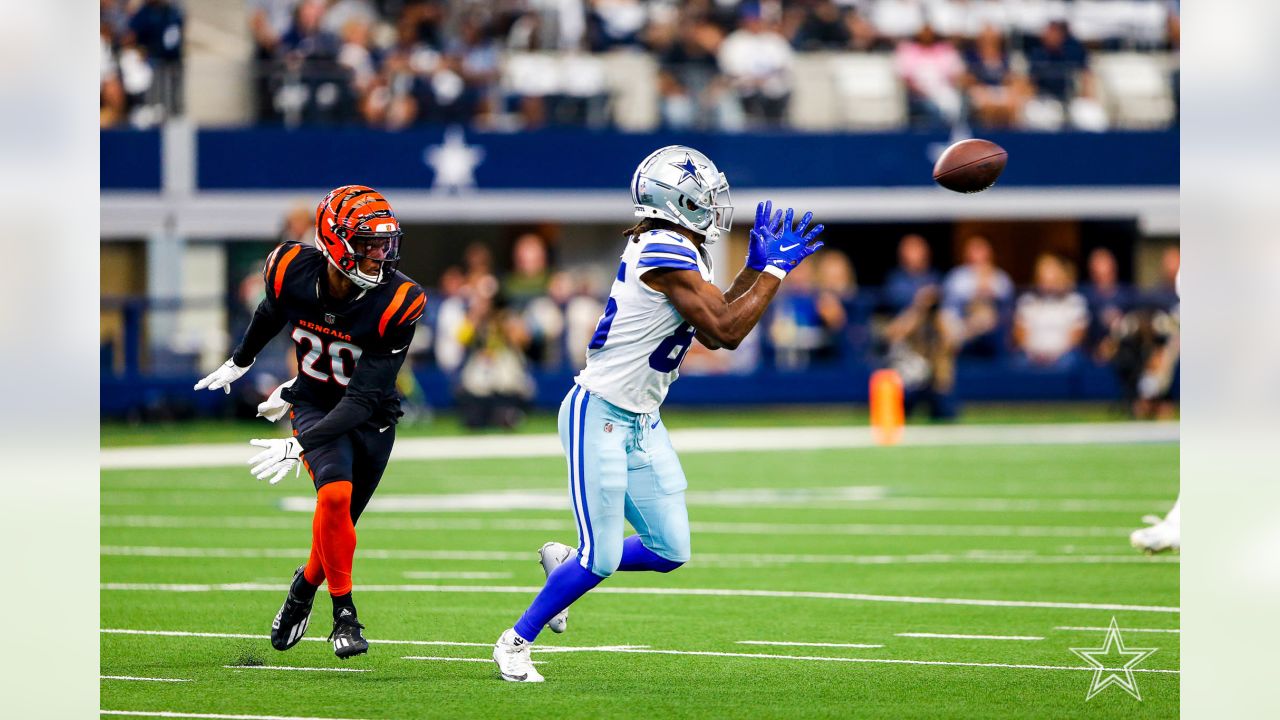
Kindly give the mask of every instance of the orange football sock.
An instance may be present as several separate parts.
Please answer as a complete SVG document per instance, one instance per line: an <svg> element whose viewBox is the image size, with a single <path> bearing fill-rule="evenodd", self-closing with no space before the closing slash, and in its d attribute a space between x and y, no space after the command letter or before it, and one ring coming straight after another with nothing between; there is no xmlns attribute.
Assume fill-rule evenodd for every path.
<svg viewBox="0 0 1280 720"><path fill-rule="evenodd" d="M320 575L327 579L329 593L334 596L346 595L352 591L352 567L357 538L355 528L350 515L352 484L347 481L337 481L323 485L317 493L317 502L313 523L313 537L312 554L305 573L312 579L312 563L318 559Z"/></svg>

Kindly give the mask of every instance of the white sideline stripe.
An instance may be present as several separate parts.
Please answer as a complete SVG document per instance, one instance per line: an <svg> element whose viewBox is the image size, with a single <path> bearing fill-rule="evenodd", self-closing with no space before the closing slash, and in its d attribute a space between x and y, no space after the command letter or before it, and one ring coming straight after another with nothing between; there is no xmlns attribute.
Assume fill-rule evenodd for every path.
<svg viewBox="0 0 1280 720"><path fill-rule="evenodd" d="M1129 537L1132 527L1061 526L894 524L863 523L859 524L820 523L810 524L776 524L756 522L692 522L691 530L705 534L759 535L935 536L940 537L1039 537L1108 538ZM288 517L247 516L221 517L145 515L104 515L99 522L102 527L277 529L302 530L310 528L310 518L305 523ZM372 529L400 531L449 530L498 532L534 531L569 532L575 530L566 520L492 520L461 518L379 518L370 522Z"/></svg>
<svg viewBox="0 0 1280 720"><path fill-rule="evenodd" d="M295 666L242 665L224 665L223 668L238 670L265 670L298 671L335 672L370 672L371 669L344 668L305 667Z"/></svg>
<svg viewBox="0 0 1280 720"><path fill-rule="evenodd" d="M304 717L293 715L221 715L214 712L180 712L172 710L99 710L99 715L127 715L135 717L203 717L210 720L359 720L354 717Z"/></svg>
<svg viewBox="0 0 1280 720"><path fill-rule="evenodd" d="M777 646L818 647L841 648L855 648L868 649L883 648L884 644L840 643L806 642L776 641L748 640L739 640L736 644L751 645Z"/></svg>
<svg viewBox="0 0 1280 720"><path fill-rule="evenodd" d="M592 590L596 594L796 598L920 604L1061 609L1108 610L1143 612L1180 613L1180 608L1176 607L1101 603L1083 603L1025 600L1009 600L899 596L832 592L697 588L602 587ZM287 584L238 583L216 584L106 583L102 583L99 589L109 591L183 592L281 592L289 589ZM541 591L542 586L489 586L404 584L400 585L361 585L361 592L413 592L535 594Z"/></svg>
<svg viewBox="0 0 1280 720"><path fill-rule="evenodd" d="M1178 422L1111 422L1101 423L926 426L907 426L901 446L937 446L1049 444L1054 445L1178 442L1179 428ZM791 427L787 428L732 428L671 430L672 444L682 453L861 448L876 447L869 427ZM534 435L413 438L398 439L391 460L475 459L525 457L562 457L564 453L557 434ZM100 449L100 469L182 468L242 466L250 453L246 443L226 443Z"/></svg>
<svg viewBox="0 0 1280 720"><path fill-rule="evenodd" d="M959 553L928 553L900 555L699 553L694 562L701 567L752 567L773 564L842 564L865 565L922 564L1180 564L1180 557L1172 554L1146 556L1135 553L1125 547L1123 553L1104 555L1078 555L1069 553L1041 555L1031 551L989 550L970 550ZM306 548L208 548L145 546L102 546L99 554L107 556L220 558L234 559L257 558L306 558L310 551ZM361 551L361 559L414 560L500 561L527 560L534 554L529 551L441 551L372 549ZM510 573L493 573L493 577L511 577Z"/></svg>
<svg viewBox="0 0 1280 720"><path fill-rule="evenodd" d="M190 683L194 681L188 678L138 678L132 675L99 675L96 679L103 680L138 680L138 682L155 683Z"/></svg>
<svg viewBox="0 0 1280 720"><path fill-rule="evenodd" d="M905 633L896 633L896 637L923 638L960 639L993 640L1034 641L1040 641L1046 638L1038 636L1016 636L994 635L970 634L951 634L920 632L907 632Z"/></svg>
<svg viewBox="0 0 1280 720"><path fill-rule="evenodd" d="M227 558L306 558L309 554L309 548L205 548L150 546L102 546L99 554L113 556ZM496 561L527 560L537 556L535 551L510 552L488 551L445 551L366 549L361 548L361 559L423 560ZM1161 555L1152 557L1174 557Z"/></svg>
<svg viewBox="0 0 1280 720"><path fill-rule="evenodd" d="M857 663L949 666L1076 671L1095 671L1094 667L1085 665L1079 666L1063 666L1024 664L991 663L877 658L861 658L783 655L748 653L646 649L613 649L602 652L631 653L743 658ZM1132 668L1133 672L1180 674L1180 670ZM1122 672L1117 669L1113 672Z"/></svg>
<svg viewBox="0 0 1280 720"><path fill-rule="evenodd" d="M1121 629L1123 633L1134 632L1157 633L1167 633L1180 634L1180 629L1146 628L1137 628L1125 627ZM1104 632L1110 630L1109 627L1087 626L1089 627L1073 626L1056 626L1054 630L1079 631L1100 631Z"/></svg>
<svg viewBox="0 0 1280 720"><path fill-rule="evenodd" d="M103 634L116 634L173 637L191 637L225 639L270 639L268 635L179 631L103 628L98 631ZM413 640L369 639L369 644L423 646L474 647L492 648L494 643L484 643L436 640ZM585 646L538 646L533 649L539 652L571 652L623 648L647 648L647 645ZM305 637L304 641L321 642L328 643L327 639L318 637ZM235 668L247 667L251 668L256 666L226 666ZM306 668L288 668L292 669L308 669Z"/></svg>
<svg viewBox="0 0 1280 720"><path fill-rule="evenodd" d="M490 658L470 658L456 657L434 656L403 656L401 660L420 661L430 661L463 662L488 663L495 662ZM546 661L531 661L533 665L546 664Z"/></svg>
<svg viewBox="0 0 1280 720"><path fill-rule="evenodd" d="M513 572L454 571L404 571L403 576L408 579L509 579L513 577Z"/></svg>

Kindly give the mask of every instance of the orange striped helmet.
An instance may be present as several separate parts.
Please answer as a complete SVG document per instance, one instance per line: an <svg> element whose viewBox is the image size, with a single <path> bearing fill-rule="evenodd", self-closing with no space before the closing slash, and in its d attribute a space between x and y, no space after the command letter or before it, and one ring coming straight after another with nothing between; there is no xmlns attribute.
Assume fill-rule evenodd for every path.
<svg viewBox="0 0 1280 720"><path fill-rule="evenodd" d="M379 192L363 185L347 185L331 190L317 206L315 243L331 264L360 288L369 289L390 281L400 262L400 241L403 234L390 204Z"/></svg>

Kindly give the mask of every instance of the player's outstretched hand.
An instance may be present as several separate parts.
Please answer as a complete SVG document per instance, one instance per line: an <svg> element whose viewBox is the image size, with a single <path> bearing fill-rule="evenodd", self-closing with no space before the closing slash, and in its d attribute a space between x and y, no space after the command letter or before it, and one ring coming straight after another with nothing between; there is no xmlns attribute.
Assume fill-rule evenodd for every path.
<svg viewBox="0 0 1280 720"><path fill-rule="evenodd" d="M783 210L772 211L772 201L766 201L758 204L755 222L749 241L746 267L759 272L763 272L767 263L767 246L765 240L765 234L777 234L781 226Z"/></svg>
<svg viewBox="0 0 1280 720"><path fill-rule="evenodd" d="M270 422L276 422L291 410L293 404L281 398L283 390L292 386L297 378L295 377L276 387L269 397L257 406L257 416L266 418Z"/></svg>
<svg viewBox="0 0 1280 720"><path fill-rule="evenodd" d="M247 461L252 466L251 473L259 480L269 479L269 483L273 485L279 482L287 473L298 465L301 453L301 447L296 438L291 437L283 439L250 439L251 445L265 449ZM299 466L294 474L300 474Z"/></svg>
<svg viewBox="0 0 1280 720"><path fill-rule="evenodd" d="M823 247L824 243L816 239L825 227L821 224L808 228L809 223L812 219L812 212L806 212L797 225L794 221L794 209L788 208L785 213L781 227L776 231L766 227L762 229L753 228L752 233L761 235L766 247L766 272L773 274L781 279L807 257Z"/></svg>
<svg viewBox="0 0 1280 720"><path fill-rule="evenodd" d="M245 367L239 367L232 359L228 359L223 365L202 379L194 386L194 390L208 389L213 390L223 389L227 395L231 393L230 384L244 375L252 365Z"/></svg>

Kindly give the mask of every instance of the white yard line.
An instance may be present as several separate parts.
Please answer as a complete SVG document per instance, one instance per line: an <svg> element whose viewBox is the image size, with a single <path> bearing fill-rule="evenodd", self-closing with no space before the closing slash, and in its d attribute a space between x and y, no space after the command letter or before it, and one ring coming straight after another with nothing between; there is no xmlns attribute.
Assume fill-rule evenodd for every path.
<svg viewBox="0 0 1280 720"><path fill-rule="evenodd" d="M1075 671L1095 671L1093 666L1067 666L946 661L879 658L861 658L783 655L703 651L692 651L649 649L613 649L602 652L720 657L831 662L883 664L950 666L997 668ZM1180 674L1180 670L1132 668L1133 672Z"/></svg>
<svg viewBox="0 0 1280 720"><path fill-rule="evenodd" d="M190 637L228 639L269 639L269 635L259 634L224 633L156 630L148 630L109 628L105 628L98 631L103 634L113 634L174 637ZM486 647L492 647L493 643L474 643L450 641L436 641L369 639L370 644L433 646ZM329 641L322 637L304 637L303 640L308 641L328 643Z"/></svg>
<svg viewBox="0 0 1280 720"><path fill-rule="evenodd" d="M347 668L301 667L299 666L279 666L257 665L224 665L223 668L237 670L266 670L289 671L330 672L343 672L352 673L371 672L371 669Z"/></svg>
<svg viewBox="0 0 1280 720"><path fill-rule="evenodd" d="M1121 629L1122 633L1136 632L1147 633L1165 633L1180 634L1180 629L1144 628L1139 628L1123 627ZM1110 627L1092 626L1083 627L1079 626L1056 626L1054 630L1073 631L1096 631L1105 632L1110 630Z"/></svg>
<svg viewBox="0 0 1280 720"><path fill-rule="evenodd" d="M401 574L407 579L465 579L469 580L486 579L509 579L513 577L512 572L450 571L406 571Z"/></svg>
<svg viewBox="0 0 1280 720"><path fill-rule="evenodd" d="M895 633L896 637L921 638L958 639L989 640L1028 641L1039 641L1044 640L1044 637L1036 636L1017 636L995 635L969 634L953 634L918 632L907 632L903 633Z"/></svg>
<svg viewBox="0 0 1280 720"><path fill-rule="evenodd" d="M904 433L902 446L930 446L1062 444L1177 442L1179 434L1177 422L1116 422L1106 423L925 426L910 426ZM792 427L784 428L736 428L671 430L672 445L681 453L861 448L876 447L869 427ZM425 438L403 438L397 442L391 460L424 460L532 457L560 457L563 453L558 436L551 434ZM217 467L242 466L250 453L247 443L108 448L100 450L101 469Z"/></svg>
<svg viewBox="0 0 1280 720"><path fill-rule="evenodd" d="M833 592L700 588L621 587L602 586L593 590L594 594L787 598L992 607L1004 607L1173 613L1179 613L1180 609L1176 607L1102 603L1087 603L1029 600L1011 600L899 596ZM106 591L162 592L284 592L289 588L287 584L236 583L218 584L106 583L99 588ZM413 592L535 594L542 590L542 586L506 586L403 584L399 585L361 585L360 592Z"/></svg>
<svg viewBox="0 0 1280 720"><path fill-rule="evenodd" d="M156 683L190 683L194 681L188 678L136 678L132 675L99 675L96 679L103 680L131 680L131 682Z"/></svg>
<svg viewBox="0 0 1280 720"><path fill-rule="evenodd" d="M403 656L401 660L420 661L468 662L479 663L493 663L494 661L489 658L470 658L456 657L434 656ZM531 661L534 665L546 664L546 661Z"/></svg>
<svg viewBox="0 0 1280 720"><path fill-rule="evenodd" d="M208 720L359 720L354 717L305 717L294 715L224 715L217 712L181 712L173 710L99 710L99 715L127 715L133 717L201 717Z"/></svg>
<svg viewBox="0 0 1280 720"><path fill-rule="evenodd" d="M1110 538L1127 537L1132 527L1075 526L861 523L800 523L728 522L693 522L690 527L695 533L738 535L804 535L970 537L1035 537ZM297 519L286 516L246 516L234 517L135 515L103 515L100 520L101 527L188 528L221 529L271 529L310 530L310 518L304 521L299 512ZM571 519L543 520L516 519L496 520L464 518L379 518L368 520L369 529L399 531L450 530L456 531L519 532L532 531L573 532Z"/></svg>
<svg viewBox="0 0 1280 720"><path fill-rule="evenodd" d="M883 648L884 644L840 643L808 642L774 641L752 640L739 640L736 644L751 645L775 646L816 647L839 648L849 648L870 649Z"/></svg>
<svg viewBox="0 0 1280 720"><path fill-rule="evenodd" d="M755 567L767 565L811 564L886 565L907 564L1133 564L1156 563L1179 564L1180 558L1176 555L1143 556L1126 549L1123 554L1089 555L1067 553L1042 555L1032 551L1010 550L972 550L956 553L927 553L900 555L720 553L699 553L692 563L699 567ZM101 546L100 554L106 556L245 559L250 558L307 558L309 548L207 548L152 546ZM533 551L448 551L361 549L361 560L523 561L533 557ZM487 577L511 577L510 573L495 573L468 575L468 579L483 579ZM431 575L425 571L409 576L418 579L445 577L446 573Z"/></svg>

